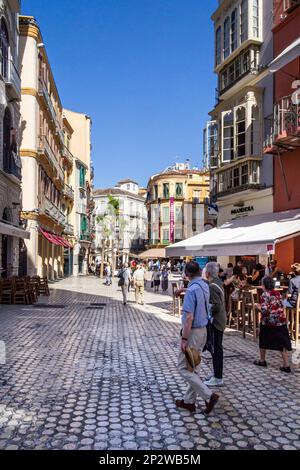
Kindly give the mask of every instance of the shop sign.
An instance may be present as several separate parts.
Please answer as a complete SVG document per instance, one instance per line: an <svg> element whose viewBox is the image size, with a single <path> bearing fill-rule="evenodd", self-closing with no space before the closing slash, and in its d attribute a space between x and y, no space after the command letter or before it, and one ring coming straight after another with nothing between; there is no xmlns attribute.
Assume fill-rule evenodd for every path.
<svg viewBox="0 0 300 470"><path fill-rule="evenodd" d="M236 209L232 209L231 212L232 216L233 215L248 214L246 213L254 211L254 206L247 206L245 207L241 207Z"/></svg>

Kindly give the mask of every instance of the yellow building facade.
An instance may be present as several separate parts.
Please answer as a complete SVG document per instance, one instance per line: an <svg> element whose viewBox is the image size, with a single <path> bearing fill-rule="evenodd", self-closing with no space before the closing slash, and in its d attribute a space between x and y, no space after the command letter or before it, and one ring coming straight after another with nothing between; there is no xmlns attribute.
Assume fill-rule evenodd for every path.
<svg viewBox="0 0 300 470"><path fill-rule="evenodd" d="M65 179L67 174L71 171L71 163L68 158L65 142L63 115L63 110L39 27L34 18L30 16L19 16L20 37L21 79L22 84L21 93L21 140L20 153L22 161L22 219L26 221L27 229L30 233L30 240L26 240L27 258L27 274L45 276L51 279L63 278L64 270L64 251L71 246L64 235L66 218L62 210L62 200L66 197L67 188Z"/></svg>
<svg viewBox="0 0 300 470"><path fill-rule="evenodd" d="M190 169L187 164L178 164L163 172L151 177L148 184L147 189L148 230L149 246L153 248L164 247L197 234L203 232L206 220L205 201L209 194L209 173L194 169Z"/></svg>
<svg viewBox="0 0 300 470"><path fill-rule="evenodd" d="M68 215L68 222L73 230L74 238L74 249L72 254L73 269L72 274L75 276L82 274L87 274L90 257L93 244L93 238L92 215L94 203L92 199L93 177L93 170L91 158L91 153L92 149L91 142L91 136L92 120L88 115L70 110L64 109L64 116L73 131L69 139L69 151L73 157L73 168L71 173L68 177L68 183L72 188L74 192L74 203L71 210Z"/></svg>

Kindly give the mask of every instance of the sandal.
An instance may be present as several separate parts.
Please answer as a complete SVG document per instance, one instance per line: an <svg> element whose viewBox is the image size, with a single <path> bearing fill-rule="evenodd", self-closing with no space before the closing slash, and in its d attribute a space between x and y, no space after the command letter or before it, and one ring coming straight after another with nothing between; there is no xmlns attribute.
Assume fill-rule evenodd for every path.
<svg viewBox="0 0 300 470"><path fill-rule="evenodd" d="M255 360L253 364L259 366L263 367L267 367L267 363L266 361L256 360Z"/></svg>

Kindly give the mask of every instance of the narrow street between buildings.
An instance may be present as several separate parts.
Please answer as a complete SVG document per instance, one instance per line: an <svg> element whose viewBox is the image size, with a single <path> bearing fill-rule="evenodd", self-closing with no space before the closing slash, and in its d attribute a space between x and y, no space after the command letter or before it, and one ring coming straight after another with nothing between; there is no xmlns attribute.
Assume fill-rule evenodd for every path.
<svg viewBox="0 0 300 470"><path fill-rule="evenodd" d="M258 345L230 330L224 335L225 361L224 386L219 389L221 400L208 418L202 412L203 403L199 402L196 414L176 409L174 399L182 397L186 386L177 372L176 367L180 321L171 314L171 296L167 294L154 294L148 283L144 306L136 306L132 292L127 306L123 306L121 292L115 280L112 287L107 287L97 278L92 276L66 279L51 285L51 294L49 298L42 297L36 306L0 306L1 327L0 338L6 345L6 363L0 366L0 449L166 449L170 450L209 449L300 449L299 397L300 367L294 364L292 374L283 374L279 371L280 359L278 354L269 352L267 370L253 365L258 349ZM207 377L210 373L212 362L209 354L203 353L202 376Z"/></svg>

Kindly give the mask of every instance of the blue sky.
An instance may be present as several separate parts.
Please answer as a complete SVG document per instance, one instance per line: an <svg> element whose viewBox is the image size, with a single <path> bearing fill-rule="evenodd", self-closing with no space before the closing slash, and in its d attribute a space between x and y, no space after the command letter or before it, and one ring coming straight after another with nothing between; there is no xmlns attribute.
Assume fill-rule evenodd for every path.
<svg viewBox="0 0 300 470"><path fill-rule="evenodd" d="M208 112L214 106L216 79L213 73L213 59L214 49L213 26L210 17L217 5L216 0L22 0L22 13L35 16L39 23L61 98L64 106L91 115L93 122L93 158L95 170L95 188L113 186L118 180L130 177L145 185L151 175L160 171L172 163L190 158L195 166L201 165L202 149L202 131Z"/></svg>

